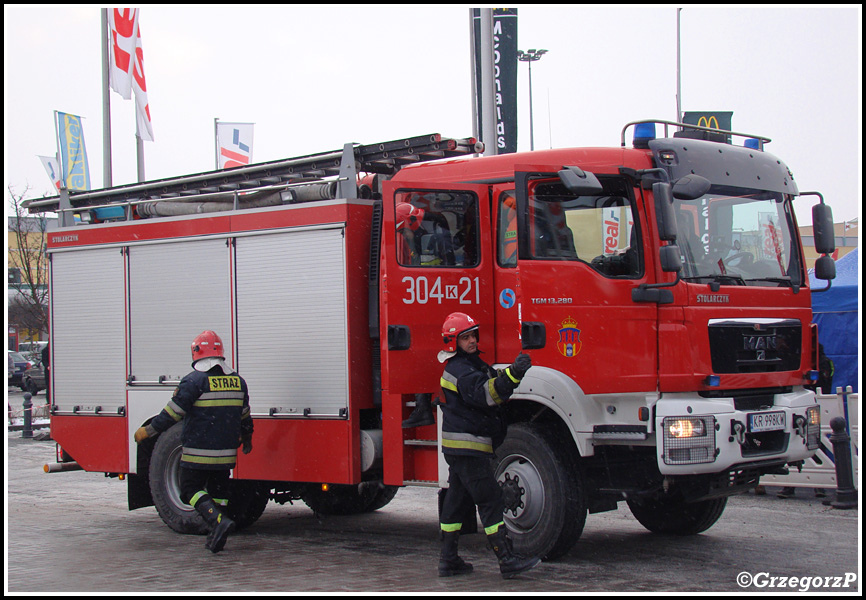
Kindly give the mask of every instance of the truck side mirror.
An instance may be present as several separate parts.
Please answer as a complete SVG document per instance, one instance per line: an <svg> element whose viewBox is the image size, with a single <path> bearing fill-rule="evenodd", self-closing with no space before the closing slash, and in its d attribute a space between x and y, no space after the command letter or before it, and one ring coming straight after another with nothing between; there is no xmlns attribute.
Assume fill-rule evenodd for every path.
<svg viewBox="0 0 866 600"><path fill-rule="evenodd" d="M603 193L603 188L597 178L593 173L584 171L576 166L566 166L558 172L559 179L568 191L576 195L596 195Z"/></svg>
<svg viewBox="0 0 866 600"><path fill-rule="evenodd" d="M660 260L663 273L664 272L679 272L682 268L682 260L680 250L677 245L668 245L660 248Z"/></svg>
<svg viewBox="0 0 866 600"><path fill-rule="evenodd" d="M673 185L672 194L674 198L685 200L694 200L699 198L708 193L712 184L709 180L699 175L693 174L689 174L678 179Z"/></svg>
<svg viewBox="0 0 866 600"><path fill-rule="evenodd" d="M836 270L835 261L830 256L824 255L816 259L814 275L817 279L826 280L831 280L835 278L836 274Z"/></svg>
<svg viewBox="0 0 866 600"><path fill-rule="evenodd" d="M670 184L663 182L656 182L652 186L655 202L658 230L660 239L664 241L675 241L677 236L677 223L673 203L672 190Z"/></svg>
<svg viewBox="0 0 866 600"><path fill-rule="evenodd" d="M813 232L814 236L815 250L821 254L829 254L835 251L835 232L831 207L823 203L813 205L812 212Z"/></svg>

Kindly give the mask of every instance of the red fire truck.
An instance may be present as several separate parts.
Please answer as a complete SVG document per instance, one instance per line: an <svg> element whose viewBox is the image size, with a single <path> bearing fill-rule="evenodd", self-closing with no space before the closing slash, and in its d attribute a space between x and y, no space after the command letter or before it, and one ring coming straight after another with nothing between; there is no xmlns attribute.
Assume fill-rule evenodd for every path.
<svg viewBox="0 0 866 600"><path fill-rule="evenodd" d="M488 363L507 366L521 350L531 355L533 365L508 403L509 435L496 454L496 475L505 493L505 521L518 552L555 558L577 542L588 514L614 509L624 500L640 523L653 532L695 534L714 525L730 496L757 486L761 474L781 473L812 456L819 443L820 417L814 394L803 387L816 376L817 333L811 322L811 294L793 204L800 193L787 166L763 150L768 139L750 135L742 147L729 142L744 135L655 120L628 124L618 148L566 148L478 158L475 140L425 136L248 166L30 201L31 212L58 211L77 222L49 233L52 355L51 435L59 444L57 470L79 468L127 479L130 509L154 505L167 525L184 534L204 531L202 519L178 498L179 426L138 446L132 433L161 412L179 379L190 370L189 343L201 330L215 330L225 342L229 360L248 381L255 432L253 452L238 457L229 512L243 527L256 521L270 501L302 500L322 515L373 511L388 503L403 485L445 487L448 469L441 457L437 424L403 429L417 394L439 396L441 324L452 311L466 312L481 324L480 346ZM832 215L822 199L813 211L817 249L832 253ZM398 229L396 215L404 203L412 207L413 227ZM817 266L821 279L834 277L832 258L823 257ZM632 148L625 144L627 130L635 131Z"/></svg>

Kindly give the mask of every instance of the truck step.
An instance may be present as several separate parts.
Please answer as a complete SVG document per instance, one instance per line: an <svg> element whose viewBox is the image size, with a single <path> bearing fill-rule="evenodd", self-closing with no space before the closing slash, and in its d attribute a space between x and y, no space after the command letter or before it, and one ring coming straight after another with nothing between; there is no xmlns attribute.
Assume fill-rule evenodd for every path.
<svg viewBox="0 0 866 600"><path fill-rule="evenodd" d="M439 486L438 481L420 480L405 480L404 485L408 486L425 487L429 487L438 488Z"/></svg>
<svg viewBox="0 0 866 600"><path fill-rule="evenodd" d="M409 439L404 440L404 445L411 446L428 446L437 447L437 440Z"/></svg>

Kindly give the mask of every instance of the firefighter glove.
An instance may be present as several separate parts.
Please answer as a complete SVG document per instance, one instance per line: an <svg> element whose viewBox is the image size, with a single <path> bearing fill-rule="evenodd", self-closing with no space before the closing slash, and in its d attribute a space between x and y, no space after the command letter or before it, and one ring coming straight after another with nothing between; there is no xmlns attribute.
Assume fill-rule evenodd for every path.
<svg viewBox="0 0 866 600"><path fill-rule="evenodd" d="M252 450L252 436L241 436L242 452L245 454L249 454Z"/></svg>
<svg viewBox="0 0 866 600"><path fill-rule="evenodd" d="M145 427L141 427L136 430L134 435L134 439L136 443L141 443L145 439L149 437L149 435Z"/></svg>
<svg viewBox="0 0 866 600"><path fill-rule="evenodd" d="M525 374L531 366L531 359L529 355L522 353L517 356L514 362L509 368L510 374L515 378L519 380L523 378Z"/></svg>

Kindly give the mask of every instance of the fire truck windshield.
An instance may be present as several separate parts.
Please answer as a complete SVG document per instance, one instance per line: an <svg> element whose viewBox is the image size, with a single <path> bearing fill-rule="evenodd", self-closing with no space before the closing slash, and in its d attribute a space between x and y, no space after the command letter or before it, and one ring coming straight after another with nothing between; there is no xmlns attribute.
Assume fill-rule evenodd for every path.
<svg viewBox="0 0 866 600"><path fill-rule="evenodd" d="M682 278L691 281L717 281L723 284L740 285L781 286L801 285L801 271L790 201L781 194L773 192L714 186L709 193L695 200L676 200L675 205L678 223L677 244L681 251L683 262Z"/></svg>

